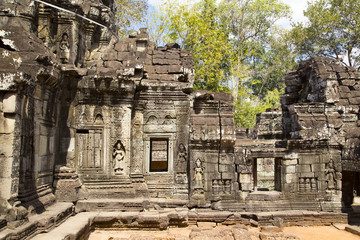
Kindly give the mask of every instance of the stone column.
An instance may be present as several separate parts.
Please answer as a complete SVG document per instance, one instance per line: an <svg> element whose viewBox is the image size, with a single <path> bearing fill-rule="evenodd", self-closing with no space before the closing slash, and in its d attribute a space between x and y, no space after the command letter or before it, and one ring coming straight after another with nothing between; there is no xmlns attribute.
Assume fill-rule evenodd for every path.
<svg viewBox="0 0 360 240"><path fill-rule="evenodd" d="M142 176L143 172L144 147L143 134L143 116L142 112L135 110L135 112L134 116L132 120L132 145L132 156L130 166L130 172L132 176Z"/></svg>
<svg viewBox="0 0 360 240"><path fill-rule="evenodd" d="M9 92L10 93L0 94L0 99L2 102L2 108L0 114L0 143L1 147L0 154L0 214L6 214L7 209L11 208L12 203L16 200L18 194L19 182L19 172L20 138L19 134L20 130L18 124L19 104L15 93Z"/></svg>

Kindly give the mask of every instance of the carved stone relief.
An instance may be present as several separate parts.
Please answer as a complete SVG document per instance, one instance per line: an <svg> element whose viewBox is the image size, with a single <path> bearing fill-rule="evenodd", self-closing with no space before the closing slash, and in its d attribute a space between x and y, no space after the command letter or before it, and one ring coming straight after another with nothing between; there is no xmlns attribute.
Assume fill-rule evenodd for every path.
<svg viewBox="0 0 360 240"><path fill-rule="evenodd" d="M126 164L124 160L126 152L125 153L125 149L121 141L119 139L114 146L113 153L112 152L113 160L113 168L114 172L116 175L120 175L124 173L125 166Z"/></svg>
<svg viewBox="0 0 360 240"><path fill-rule="evenodd" d="M212 190L214 195L231 194L231 179L214 179L212 182Z"/></svg>
<svg viewBox="0 0 360 240"><path fill-rule="evenodd" d="M335 172L334 167L333 160L329 160L331 161L327 164L327 167L325 171L326 175L327 190L333 190L335 189L336 181L335 176Z"/></svg>
<svg viewBox="0 0 360 240"><path fill-rule="evenodd" d="M221 186L222 185L218 182L222 180L215 179L213 180L212 181L212 191L214 195L217 195L221 193L222 191Z"/></svg>
<svg viewBox="0 0 360 240"><path fill-rule="evenodd" d="M178 149L178 153L176 167L176 171L179 173L185 173L186 171L187 158L187 154L186 147L181 143L180 142Z"/></svg>
<svg viewBox="0 0 360 240"><path fill-rule="evenodd" d="M152 116L149 116L146 122L146 124L148 124L153 125L158 124L157 117L154 115L150 115Z"/></svg>
<svg viewBox="0 0 360 240"><path fill-rule="evenodd" d="M170 115L166 115L164 118L163 124L166 125L176 124L176 119L175 117Z"/></svg>
<svg viewBox="0 0 360 240"><path fill-rule="evenodd" d="M122 109L116 108L114 108L112 112L112 120L115 121L121 121L123 117Z"/></svg>
<svg viewBox="0 0 360 240"><path fill-rule="evenodd" d="M144 145L143 138L143 134L142 125L143 117L142 113L138 112L136 112L132 123L132 147L133 151L132 152L133 154L130 166L131 168L131 173L134 174L138 174L142 173L143 169L142 170L143 164L142 166L144 157L143 152L143 143Z"/></svg>
<svg viewBox="0 0 360 240"><path fill-rule="evenodd" d="M69 63L70 51L69 46L70 48L69 39L69 38L66 32L62 36L59 46L60 52L60 59L63 64Z"/></svg>
<svg viewBox="0 0 360 240"><path fill-rule="evenodd" d="M204 177L203 179L204 171L203 163L198 157L196 161L195 160L194 177L194 190L203 190L204 188Z"/></svg>
<svg viewBox="0 0 360 240"><path fill-rule="evenodd" d="M317 192L318 190L318 182L317 178L313 177L300 177L299 180L299 191L300 193L311 192Z"/></svg>

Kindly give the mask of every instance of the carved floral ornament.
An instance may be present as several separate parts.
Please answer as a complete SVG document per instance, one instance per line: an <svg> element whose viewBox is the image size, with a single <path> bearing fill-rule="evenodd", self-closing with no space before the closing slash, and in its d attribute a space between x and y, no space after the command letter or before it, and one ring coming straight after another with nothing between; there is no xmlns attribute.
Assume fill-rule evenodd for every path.
<svg viewBox="0 0 360 240"><path fill-rule="evenodd" d="M149 112L145 117L145 123L149 125L164 125L175 124L176 115L173 113L166 112L162 114L157 113L153 112Z"/></svg>

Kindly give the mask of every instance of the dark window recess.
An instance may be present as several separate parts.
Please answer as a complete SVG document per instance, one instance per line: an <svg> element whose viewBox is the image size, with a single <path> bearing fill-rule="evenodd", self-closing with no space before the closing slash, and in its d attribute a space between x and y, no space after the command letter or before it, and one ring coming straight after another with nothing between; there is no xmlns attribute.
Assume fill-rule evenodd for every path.
<svg viewBox="0 0 360 240"><path fill-rule="evenodd" d="M89 130L85 129L77 129L76 132L79 133L88 134L89 132Z"/></svg>
<svg viewBox="0 0 360 240"><path fill-rule="evenodd" d="M151 139L150 142L150 172L164 172L168 171L168 139Z"/></svg>

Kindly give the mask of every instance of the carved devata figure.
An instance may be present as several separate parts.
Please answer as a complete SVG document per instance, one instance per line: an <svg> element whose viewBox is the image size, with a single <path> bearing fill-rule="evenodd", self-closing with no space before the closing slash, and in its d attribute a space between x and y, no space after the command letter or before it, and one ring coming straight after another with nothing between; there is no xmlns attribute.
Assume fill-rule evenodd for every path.
<svg viewBox="0 0 360 240"><path fill-rule="evenodd" d="M336 189L335 188L335 172L334 167L333 160L329 160L331 161L328 164L328 166L325 172L326 172L327 185L327 189L330 190Z"/></svg>
<svg viewBox="0 0 360 240"><path fill-rule="evenodd" d="M204 188L203 179L203 172L204 168L202 166L202 161L198 158L195 162L195 167L194 172L195 170L194 177L194 181L195 181L194 185L194 189L202 189Z"/></svg>
<svg viewBox="0 0 360 240"><path fill-rule="evenodd" d="M113 155L113 166L115 174L119 175L124 173L125 163L124 159L125 155L125 149L123 145L119 139L114 146Z"/></svg>
<svg viewBox="0 0 360 240"><path fill-rule="evenodd" d="M181 143L178 148L178 152L177 167L177 171L180 172L186 172L187 153L186 150L185 146Z"/></svg>
<svg viewBox="0 0 360 240"><path fill-rule="evenodd" d="M60 47L60 58L63 64L65 64L69 62L70 51L69 48L69 39L67 34L65 33L64 33L60 42L59 49Z"/></svg>

